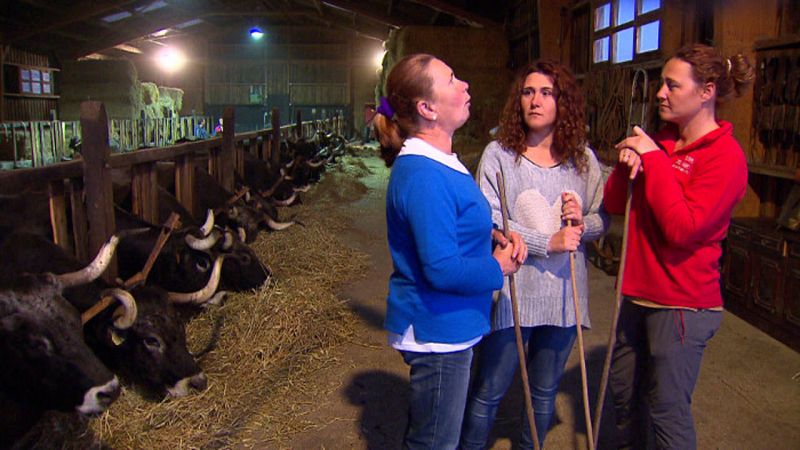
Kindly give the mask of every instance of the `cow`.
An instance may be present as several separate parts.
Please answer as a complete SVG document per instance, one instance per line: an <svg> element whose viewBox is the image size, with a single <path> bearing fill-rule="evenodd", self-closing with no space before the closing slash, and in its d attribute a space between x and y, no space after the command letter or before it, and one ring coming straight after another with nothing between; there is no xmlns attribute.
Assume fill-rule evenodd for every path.
<svg viewBox="0 0 800 450"><path fill-rule="evenodd" d="M101 413L120 395L119 379L101 362L84 341L79 311L62 296L64 289L87 282L101 273L109 260L109 246L105 246L96 260L84 269L59 275L51 273L23 274L6 278L0 282L0 359L3 363L3 369L0 373L0 397L4 415L14 416L15 421L0 420L0 447L10 446L34 424L43 411L51 409L70 411L89 416Z"/></svg>
<svg viewBox="0 0 800 450"><path fill-rule="evenodd" d="M210 275L218 257L223 257L219 290L240 292L261 287L266 283L272 274L269 268L261 262L255 253L246 245L235 238L234 233L207 225L205 230L189 227L173 232L155 262L148 279L148 284L159 286L169 291L178 292L192 292L200 290L208 284ZM120 275L125 278L135 275L144 265L161 231L161 227L139 219L118 208L115 215L118 230L144 229L144 232L121 239L118 251Z"/></svg>
<svg viewBox="0 0 800 450"><path fill-rule="evenodd" d="M136 318L121 326L115 310L107 309L85 324L85 340L107 367L145 389L147 393L156 396L167 394L174 397L186 396L192 388L203 390L206 386L206 377L187 350L184 326L170 300L171 293L155 287L139 286L130 291L136 302ZM22 272L42 272L61 273L75 270L81 264L58 246L37 235L18 231L8 238L0 249L4 257L0 265L0 273L11 275ZM89 283L63 289L63 297L81 312L88 310L111 287L100 279Z"/></svg>

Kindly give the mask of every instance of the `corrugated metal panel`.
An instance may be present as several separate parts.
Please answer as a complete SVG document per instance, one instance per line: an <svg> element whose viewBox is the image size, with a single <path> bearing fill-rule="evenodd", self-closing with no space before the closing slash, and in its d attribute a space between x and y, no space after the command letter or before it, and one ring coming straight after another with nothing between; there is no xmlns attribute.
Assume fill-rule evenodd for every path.
<svg viewBox="0 0 800 450"><path fill-rule="evenodd" d="M300 106L342 105L348 104L348 92L346 84L292 84L290 87L290 101L293 105Z"/></svg>

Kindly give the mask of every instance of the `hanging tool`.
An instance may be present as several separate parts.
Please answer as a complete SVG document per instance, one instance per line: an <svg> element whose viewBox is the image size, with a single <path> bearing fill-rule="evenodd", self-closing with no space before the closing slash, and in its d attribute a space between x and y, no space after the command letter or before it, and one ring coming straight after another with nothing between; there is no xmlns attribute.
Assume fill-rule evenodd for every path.
<svg viewBox="0 0 800 450"><path fill-rule="evenodd" d="M593 442L595 449L598 442L601 419L610 370L611 359L616 341L616 331L622 299L622 288L627 254L630 214L633 184L633 180L628 179L627 194L624 218L622 245L620 260L616 283L614 310L612 314L612 319L601 380L595 412L593 431ZM631 136L633 126L638 124L642 129L646 130L646 107L648 99L648 74L643 68L635 69L631 87L631 98L629 106L629 111L626 129L626 135ZM638 86L640 89L641 97L639 102L640 106L638 117L634 118L634 105Z"/></svg>

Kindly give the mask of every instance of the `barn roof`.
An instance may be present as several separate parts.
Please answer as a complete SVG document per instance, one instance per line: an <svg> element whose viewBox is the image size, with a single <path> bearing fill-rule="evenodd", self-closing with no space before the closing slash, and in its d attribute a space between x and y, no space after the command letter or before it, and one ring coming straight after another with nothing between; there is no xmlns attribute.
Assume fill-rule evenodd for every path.
<svg viewBox="0 0 800 450"><path fill-rule="evenodd" d="M195 35L212 38L242 27L313 26L345 30L367 38L386 40L391 29L407 25L461 25L475 27L502 26L507 1L498 0L236 0L7 0L0 3L0 40L3 44L51 54L60 59L119 57L147 51L172 38Z"/></svg>

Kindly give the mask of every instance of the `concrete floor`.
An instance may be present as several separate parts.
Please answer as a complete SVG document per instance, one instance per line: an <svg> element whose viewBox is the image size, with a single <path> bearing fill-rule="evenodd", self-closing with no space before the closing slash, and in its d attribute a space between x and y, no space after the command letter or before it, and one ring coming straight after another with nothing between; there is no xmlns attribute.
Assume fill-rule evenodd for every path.
<svg viewBox="0 0 800 450"><path fill-rule="evenodd" d="M342 287L341 295L360 318L357 342L334 349L339 363L318 374L319 382L328 386L330 394L325 398L314 398L305 418L316 424L312 430L295 435L286 445L298 449L322 448L387 449L400 448L406 418L408 370L397 353L388 347L382 324L385 308L386 287L391 265L385 238L384 200L388 171L376 157L365 160L374 174L362 180L369 188L368 194L354 204L342 205L353 218L352 227L346 232L349 243L372 256L372 266L363 279ZM700 449L800 449L800 355L726 311L722 327L707 348L694 398L694 413ZM584 333L591 400L594 405L602 367L614 298L614 278L593 267L590 273L590 312L594 328ZM547 448L560 449L586 448L577 345L572 354L557 397L556 418L547 438ZM502 405L493 433L491 449L511 449L518 432L522 390L518 383L511 387ZM612 411L605 408L599 448L613 448ZM297 402L307 400L299 392Z"/></svg>

